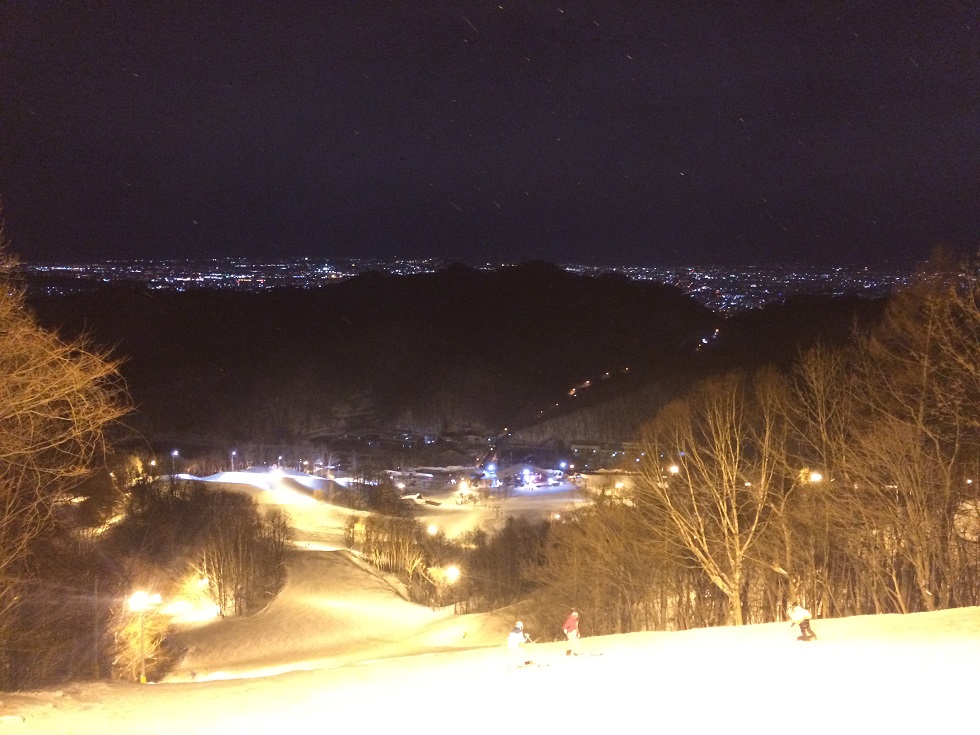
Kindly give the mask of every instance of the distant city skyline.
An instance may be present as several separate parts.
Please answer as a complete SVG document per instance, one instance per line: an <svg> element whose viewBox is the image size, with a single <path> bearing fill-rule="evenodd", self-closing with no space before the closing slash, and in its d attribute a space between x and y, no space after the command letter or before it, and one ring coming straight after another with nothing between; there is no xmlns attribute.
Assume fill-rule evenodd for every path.
<svg viewBox="0 0 980 735"><path fill-rule="evenodd" d="M45 284L48 295L63 294L108 283L136 282L155 290L182 291L205 289L256 291L280 288L317 288L373 271L408 276L445 270L452 262L436 259L361 259L337 258L264 261L244 258L210 258L206 259L161 259L113 260L68 264L22 263L20 271L32 275L66 277L71 283ZM836 267L823 270L774 266L757 266L744 268L680 266L676 267L594 266L579 264L553 264L564 270L582 275L618 274L631 279L652 281L677 287L704 305L718 311L739 311L756 308L800 294L851 295L877 298L908 282L910 270L860 267ZM497 263L474 267L489 269L514 266L519 264Z"/></svg>
<svg viewBox="0 0 980 735"><path fill-rule="evenodd" d="M980 73L976 9L970 3L629 3L612 0L421 3L145 3L5 3L0 9L0 198L12 251L27 262L87 262L116 258L436 258L470 263L544 261L605 266L760 265L768 263L907 267L926 259L936 245L971 254L980 246Z"/></svg>

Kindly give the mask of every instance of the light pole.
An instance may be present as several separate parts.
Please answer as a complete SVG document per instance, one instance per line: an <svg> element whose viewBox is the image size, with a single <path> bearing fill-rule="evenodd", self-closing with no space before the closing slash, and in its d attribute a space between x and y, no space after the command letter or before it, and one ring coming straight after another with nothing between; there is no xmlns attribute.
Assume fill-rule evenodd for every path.
<svg viewBox="0 0 980 735"><path fill-rule="evenodd" d="M178 449L174 449L171 453L172 461L172 471L171 476L175 476L176 473L175 468L176 464L176 460L179 455Z"/></svg>
<svg viewBox="0 0 980 735"><path fill-rule="evenodd" d="M231 471L234 472L235 470L235 460L237 453L234 449L231 453Z"/></svg>
<svg viewBox="0 0 980 735"><path fill-rule="evenodd" d="M146 684L145 661L144 630L144 611L152 604L158 604L161 599L159 594L151 595L144 591L137 591L129 598L129 606L131 610L137 612L139 616L139 635L140 657L140 683Z"/></svg>

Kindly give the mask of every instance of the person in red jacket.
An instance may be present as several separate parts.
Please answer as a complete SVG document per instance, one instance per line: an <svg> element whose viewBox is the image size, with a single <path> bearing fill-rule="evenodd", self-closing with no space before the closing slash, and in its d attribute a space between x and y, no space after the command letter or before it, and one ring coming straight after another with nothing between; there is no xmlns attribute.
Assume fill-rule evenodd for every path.
<svg viewBox="0 0 980 735"><path fill-rule="evenodd" d="M566 656L578 655L578 641L580 636L579 631L579 614L573 610L569 615L564 623L563 630L568 641L568 647L566 651Z"/></svg>

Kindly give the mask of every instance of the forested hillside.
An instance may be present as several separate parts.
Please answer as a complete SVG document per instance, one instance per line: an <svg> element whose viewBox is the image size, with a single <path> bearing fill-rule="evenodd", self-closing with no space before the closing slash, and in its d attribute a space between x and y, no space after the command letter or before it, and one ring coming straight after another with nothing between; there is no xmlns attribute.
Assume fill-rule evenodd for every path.
<svg viewBox="0 0 980 735"><path fill-rule="evenodd" d="M621 439L662 400L665 391L673 391L699 372L761 359L783 359L817 337L838 339L847 335L853 315L874 309L868 301L823 299L726 320L672 287L611 276L585 278L546 264L535 263L489 271L454 266L439 273L412 276L366 275L314 290L152 292L135 285L106 285L69 296L33 297L31 303L43 325L69 335L85 332L125 361L121 368L138 410L129 422L145 435L284 443L342 431L496 431L503 427L524 428L528 437Z"/></svg>

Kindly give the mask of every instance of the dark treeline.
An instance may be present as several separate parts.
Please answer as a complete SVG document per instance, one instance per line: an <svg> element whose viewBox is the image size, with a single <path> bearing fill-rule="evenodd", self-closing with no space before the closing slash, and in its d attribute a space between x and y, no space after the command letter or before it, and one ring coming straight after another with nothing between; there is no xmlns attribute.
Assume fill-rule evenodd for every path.
<svg viewBox="0 0 980 735"><path fill-rule="evenodd" d="M842 298L801 299L725 320L672 287L614 276L584 277L537 262L489 271L452 267L439 273L411 276L365 275L316 290L152 292L135 285L108 285L75 295L35 297L30 302L42 325L69 337L86 334L124 359L120 368L137 410L127 421L145 436L282 446L345 431L492 432L525 426L529 439L627 441L655 407L698 372L729 364L789 358L802 343L846 339L852 319L876 311L875 301ZM570 389L587 381L591 386L571 397Z"/></svg>
<svg viewBox="0 0 980 735"><path fill-rule="evenodd" d="M980 463L980 292L974 275L935 266L889 302L882 319L857 331L850 346L813 345L788 365L729 370L698 381L652 416L641 435L646 457L632 489L602 494L594 505L552 529L548 559L536 573L543 599L589 611L592 631L605 633L781 620L788 602L801 599L820 616L926 611L980 603L980 521L977 486Z"/></svg>
<svg viewBox="0 0 980 735"><path fill-rule="evenodd" d="M30 557L33 566L31 582L16 585L18 600L5 611L3 644L0 648L0 691L80 679L105 678L137 679L143 662L152 679L161 676L181 654L168 646L166 616L153 606L139 617L129 608L129 599L135 590L151 590L168 598L213 603L221 615L245 615L260 609L285 583L285 562L291 531L287 516L276 507L262 512L254 499L246 493L192 482L147 481L145 476L101 484L100 489L116 487L118 491L89 496L84 504L60 510L43 533L33 540ZM126 471L122 464L116 464L113 473Z"/></svg>
<svg viewBox="0 0 980 735"><path fill-rule="evenodd" d="M592 504L557 521L538 525L510 523L496 538L480 533L456 543L423 539L423 530L408 522L349 536L352 547L389 569L417 578L420 594L447 594L463 610L489 610L517 604L527 608L520 614L545 625L573 605L584 613L591 634L781 621L790 602L802 601L820 617L925 611L980 604L980 307L980 289L973 274L934 264L909 287L890 298L879 319L854 322L848 340L817 341L788 359L760 359L704 373L651 414L637 437L646 452L631 486L598 488ZM463 588L446 588L427 571L452 561L462 559L470 573ZM408 566L392 548L411 550Z"/></svg>
<svg viewBox="0 0 980 735"><path fill-rule="evenodd" d="M567 444L577 441L610 442L635 441L645 423L667 403L698 380L737 368L749 370L765 365L787 368L807 346L819 344L829 348L847 345L851 342L857 329L879 321L886 301L851 297L832 297L800 295L761 309L739 313L716 321L717 336L713 331L704 345L697 347L688 359L674 363L628 386L620 384L605 387L601 378L599 396L584 395L582 407L571 405L514 431L515 440L531 445L548 443Z"/></svg>
<svg viewBox="0 0 980 735"><path fill-rule="evenodd" d="M617 375L630 366L642 378L688 357L699 338L713 329L715 316L673 288L612 277L584 278L542 263L489 271L454 267L438 273L409 276L369 274L313 290L151 292L138 286L109 286L73 295L35 298L31 302L42 324L70 335L84 332L126 358L121 369L139 412L131 419L144 434L190 435L279 445L320 433L394 429L435 433L468 429L488 432L536 418L539 410L564 396L569 387L608 370Z"/></svg>

